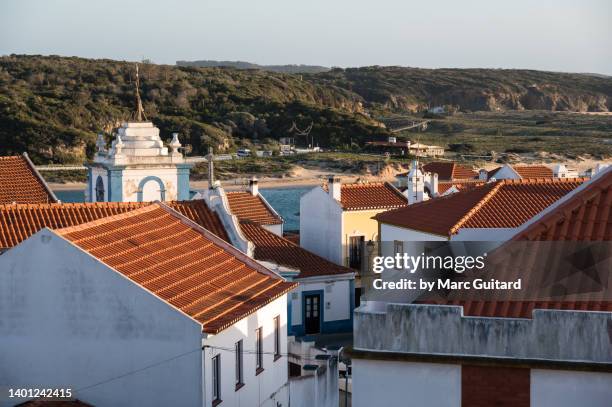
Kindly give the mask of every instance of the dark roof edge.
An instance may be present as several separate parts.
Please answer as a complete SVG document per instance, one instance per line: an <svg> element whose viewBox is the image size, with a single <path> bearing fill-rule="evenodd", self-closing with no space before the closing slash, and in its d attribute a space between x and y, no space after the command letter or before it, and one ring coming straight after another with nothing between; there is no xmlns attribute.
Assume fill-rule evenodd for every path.
<svg viewBox="0 0 612 407"><path fill-rule="evenodd" d="M53 203L55 203L59 202L59 200L47 183L28 156L27 152L25 152L21 154L25 160L32 170L34 174L39 180L47 192L51 197L54 201Z"/></svg>
<svg viewBox="0 0 612 407"><path fill-rule="evenodd" d="M345 350L347 356L356 359L363 359L393 361L454 364L470 364L486 366L500 366L562 370L568 370L591 371L612 373L612 362L597 362L577 360L573 361L559 360L524 358L501 357L473 355L433 354L410 352L399 352L366 350L356 349L352 347Z"/></svg>

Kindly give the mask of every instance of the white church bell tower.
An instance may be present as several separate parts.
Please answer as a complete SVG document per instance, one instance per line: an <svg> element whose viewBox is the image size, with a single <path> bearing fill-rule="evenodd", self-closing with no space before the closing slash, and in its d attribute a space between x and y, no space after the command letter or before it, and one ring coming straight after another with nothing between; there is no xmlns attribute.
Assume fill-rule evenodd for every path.
<svg viewBox="0 0 612 407"><path fill-rule="evenodd" d="M88 165L88 182L86 194L86 200L90 202L129 202L186 200L190 199L189 175L192 164L187 163L179 149L181 145L178 139L178 133L174 133L171 142L165 147L158 128L146 118L139 92L138 66L136 66L135 100L136 108L130 120L122 124L115 134L111 146L107 149L106 143L101 133L96 143L97 152L93 162Z"/></svg>

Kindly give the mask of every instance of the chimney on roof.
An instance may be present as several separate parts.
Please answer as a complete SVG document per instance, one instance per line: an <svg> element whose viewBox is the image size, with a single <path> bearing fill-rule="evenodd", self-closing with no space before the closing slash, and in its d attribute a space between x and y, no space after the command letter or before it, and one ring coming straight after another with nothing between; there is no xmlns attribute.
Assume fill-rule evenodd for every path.
<svg viewBox="0 0 612 407"><path fill-rule="evenodd" d="M479 172L478 179L480 180L487 181L488 177L488 171L485 169L480 169Z"/></svg>
<svg viewBox="0 0 612 407"><path fill-rule="evenodd" d="M249 181L249 192L252 194L250 195L257 196L258 194L258 180L256 177L252 177Z"/></svg>
<svg viewBox="0 0 612 407"><path fill-rule="evenodd" d="M437 197L438 195L438 174L436 173L427 173L426 176L426 184L428 183L429 188L430 192L430 198Z"/></svg>
<svg viewBox="0 0 612 407"><path fill-rule="evenodd" d="M328 192L331 197L336 200L339 201L341 200L341 181L339 177L334 176L330 176L328 179Z"/></svg>

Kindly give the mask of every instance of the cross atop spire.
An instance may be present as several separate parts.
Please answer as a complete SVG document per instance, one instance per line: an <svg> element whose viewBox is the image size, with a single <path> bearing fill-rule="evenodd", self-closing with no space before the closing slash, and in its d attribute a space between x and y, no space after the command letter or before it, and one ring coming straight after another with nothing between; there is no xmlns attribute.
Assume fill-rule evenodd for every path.
<svg viewBox="0 0 612 407"><path fill-rule="evenodd" d="M140 96L139 89L140 85L139 76L138 64L136 64L136 69L135 92L135 99L136 109L132 116L134 120L138 122L142 122L147 120L142 103Z"/></svg>

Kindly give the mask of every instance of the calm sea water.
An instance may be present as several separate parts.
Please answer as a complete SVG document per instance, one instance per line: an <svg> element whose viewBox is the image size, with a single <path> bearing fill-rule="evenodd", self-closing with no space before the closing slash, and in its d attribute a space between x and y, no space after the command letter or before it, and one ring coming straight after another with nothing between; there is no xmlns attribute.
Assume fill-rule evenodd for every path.
<svg viewBox="0 0 612 407"><path fill-rule="evenodd" d="M275 210L285 219L285 231L295 231L299 230L299 205L300 197L305 193L309 191L313 187L294 187L290 188L259 189L261 193ZM57 197L63 202L84 202L84 192L81 190L61 190L54 191Z"/></svg>

